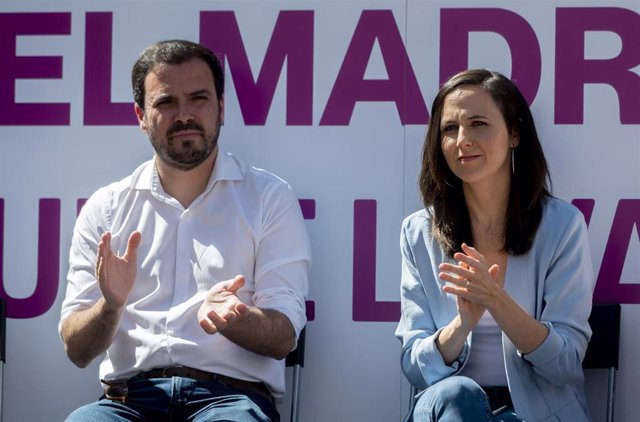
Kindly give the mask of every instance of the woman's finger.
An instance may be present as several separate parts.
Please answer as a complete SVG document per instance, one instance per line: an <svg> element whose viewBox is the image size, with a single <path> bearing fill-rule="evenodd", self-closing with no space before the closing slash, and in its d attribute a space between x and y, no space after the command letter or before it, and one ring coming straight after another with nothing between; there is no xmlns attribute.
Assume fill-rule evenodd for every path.
<svg viewBox="0 0 640 422"><path fill-rule="evenodd" d="M466 279L475 277L477 274L470 269L465 268L462 266L447 263L443 263L439 265L440 271L444 273L451 273L456 275L462 278Z"/></svg>
<svg viewBox="0 0 640 422"><path fill-rule="evenodd" d="M481 253L471 246L467 245L466 243L462 243L462 249L465 253L465 254L469 255L478 260L482 262L484 262L484 257Z"/></svg>
<svg viewBox="0 0 640 422"><path fill-rule="evenodd" d="M451 283L459 287L465 287L469 281L465 278L448 272L442 272L440 273L439 274L439 278L444 281L447 282Z"/></svg>

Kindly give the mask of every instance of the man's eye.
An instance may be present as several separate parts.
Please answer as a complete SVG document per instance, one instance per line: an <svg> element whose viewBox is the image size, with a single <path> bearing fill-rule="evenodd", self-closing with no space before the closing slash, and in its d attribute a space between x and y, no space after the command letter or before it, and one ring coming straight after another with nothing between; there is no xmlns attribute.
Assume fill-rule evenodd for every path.
<svg viewBox="0 0 640 422"><path fill-rule="evenodd" d="M161 100L156 103L156 107L172 104L170 103L174 102L170 99L165 99Z"/></svg>

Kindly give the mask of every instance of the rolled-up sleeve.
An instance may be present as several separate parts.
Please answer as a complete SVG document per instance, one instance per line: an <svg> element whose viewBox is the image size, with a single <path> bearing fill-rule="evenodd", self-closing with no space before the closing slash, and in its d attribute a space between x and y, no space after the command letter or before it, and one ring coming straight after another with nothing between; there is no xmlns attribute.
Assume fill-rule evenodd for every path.
<svg viewBox="0 0 640 422"><path fill-rule="evenodd" d="M591 259L586 226L583 216L576 210L564 225L564 229L557 232L558 242L547 270L542 294L543 300L539 320L550 330L547 338L537 349L521 357L532 365L533 371L553 384L560 386L572 383L582 377L582 363L591 334L588 318L590 314L595 278Z"/></svg>
<svg viewBox="0 0 640 422"><path fill-rule="evenodd" d="M265 193L263 200L264 211L262 226L262 232L256 254L255 269L255 283L254 304L259 307L278 310L288 317L294 327L297 337L307 321L305 300L308 294L308 274L311 263L311 247L298 201L289 185L281 184Z"/></svg>
<svg viewBox="0 0 640 422"><path fill-rule="evenodd" d="M402 343L401 364L402 370L411 384L419 388L424 388L460 371L468 354L469 346L467 342L457 360L450 365L446 364L436 345L435 341L442 327L436 320L436 316L442 320L450 319L445 295L436 279L432 264L433 252L424 241L421 231L416 226L427 224L424 218L418 218L414 215L405 219L401 232L400 245L402 257L401 288L401 318L395 334Z"/></svg>
<svg viewBox="0 0 640 422"><path fill-rule="evenodd" d="M69 268L67 276L67 286L65 298L62 303L59 330L63 320L72 313L91 306L102 296L95 278L95 268L97 249L102 233L107 230L105 214L105 190L99 190L90 197L79 213L74 229L69 255Z"/></svg>

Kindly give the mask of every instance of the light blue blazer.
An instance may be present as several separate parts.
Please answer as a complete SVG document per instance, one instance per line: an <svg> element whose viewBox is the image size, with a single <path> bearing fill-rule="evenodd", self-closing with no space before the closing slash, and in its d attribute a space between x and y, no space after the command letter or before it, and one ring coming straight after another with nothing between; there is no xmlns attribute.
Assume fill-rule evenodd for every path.
<svg viewBox="0 0 640 422"><path fill-rule="evenodd" d="M517 415L528 422L548 421L571 422L590 421L584 390L584 376L581 364L591 335L588 319L590 314L595 280L584 217L575 207L559 199L549 198L545 203L541 222L531 248L525 255L515 256L509 255L504 289L530 314L548 327L549 333L544 342L533 352L523 355L503 332L502 343L508 385ZM468 339L458 360L447 366L434 343L439 331L451 321L457 313L455 296L442 292L444 282L438 278L438 265L444 261L453 262L452 258L447 257L432 236L430 215L424 209L407 217L403 223L401 238L402 265L401 298L402 315L395 334L402 343L401 367L405 375L413 386L423 389L447 377L458 374L464 366L472 349L472 334Z"/></svg>

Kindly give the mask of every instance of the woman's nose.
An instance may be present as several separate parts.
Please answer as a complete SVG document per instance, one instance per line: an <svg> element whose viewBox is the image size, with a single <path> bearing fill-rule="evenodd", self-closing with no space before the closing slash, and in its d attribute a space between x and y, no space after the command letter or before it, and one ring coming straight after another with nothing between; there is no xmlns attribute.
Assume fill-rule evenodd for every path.
<svg viewBox="0 0 640 422"><path fill-rule="evenodd" d="M464 127L460 126L458 129L456 144L459 148L462 147L467 147L471 145L472 144L471 135Z"/></svg>

